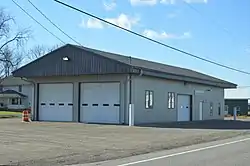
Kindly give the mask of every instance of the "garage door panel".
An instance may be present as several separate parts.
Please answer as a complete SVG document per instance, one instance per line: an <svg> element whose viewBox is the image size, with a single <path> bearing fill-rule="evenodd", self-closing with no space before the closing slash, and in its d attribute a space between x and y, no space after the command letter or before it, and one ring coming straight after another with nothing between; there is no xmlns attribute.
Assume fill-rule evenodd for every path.
<svg viewBox="0 0 250 166"><path fill-rule="evenodd" d="M69 84L63 83L61 84L40 84L39 87L39 120L50 121L72 121L73 107L73 84Z"/></svg>
<svg viewBox="0 0 250 166"><path fill-rule="evenodd" d="M118 83L82 83L81 86L81 105L80 118L82 122L95 123L119 123L120 101L120 84Z"/></svg>

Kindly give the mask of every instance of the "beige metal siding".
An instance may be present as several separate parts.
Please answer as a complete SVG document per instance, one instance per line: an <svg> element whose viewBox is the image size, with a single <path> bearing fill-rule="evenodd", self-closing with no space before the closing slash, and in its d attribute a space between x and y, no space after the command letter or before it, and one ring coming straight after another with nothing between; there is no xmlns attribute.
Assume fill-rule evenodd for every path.
<svg viewBox="0 0 250 166"><path fill-rule="evenodd" d="M221 88L211 87L203 85L195 84L190 84L188 83L184 85L184 82L175 81L143 76L142 77L136 76L133 79L133 102L135 105L135 124L145 123L149 123L168 122L177 120L177 94L186 94L191 95L193 99L192 104L193 108L192 117L193 120L199 120L199 102L204 99L203 114L203 120L210 119L214 119L223 118L224 102L224 90ZM145 109L145 90L154 90L154 104L153 109ZM175 92L175 109L168 109L168 92ZM213 116L210 116L209 111L209 102L213 102L214 107L213 112ZM213 91L207 91L203 94L195 95L195 90L200 90L204 91L210 89ZM217 108L218 103L221 103L221 116L218 116L218 106Z"/></svg>

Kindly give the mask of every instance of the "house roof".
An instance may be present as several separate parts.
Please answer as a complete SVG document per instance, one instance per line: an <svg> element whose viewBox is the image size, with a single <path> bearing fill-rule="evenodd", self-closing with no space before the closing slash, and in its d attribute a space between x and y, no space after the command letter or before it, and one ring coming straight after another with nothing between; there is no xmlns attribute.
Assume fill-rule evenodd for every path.
<svg viewBox="0 0 250 166"><path fill-rule="evenodd" d="M0 92L0 94L15 94L20 96L21 97L27 97L27 96L21 93L14 90L7 90Z"/></svg>
<svg viewBox="0 0 250 166"><path fill-rule="evenodd" d="M30 82L26 81L19 77L13 77L13 75L11 75L7 77L2 79L0 83L0 85L6 86L10 86L23 85L27 85L31 84Z"/></svg>
<svg viewBox="0 0 250 166"><path fill-rule="evenodd" d="M132 68L140 69L156 73L161 73L165 74L180 77L183 81L187 78L196 80L194 82L200 83L206 81L207 84L211 83L211 84L225 88L235 88L237 85L230 82L213 77L205 74L188 69L177 67L155 62L150 61L117 54L80 46L68 44L58 49L20 68L13 72L13 76L24 77L46 76L61 75L76 75L98 73L102 74L109 73L130 73ZM64 56L68 56L73 62L71 66L60 61L60 63L56 61L58 57L62 58Z"/></svg>

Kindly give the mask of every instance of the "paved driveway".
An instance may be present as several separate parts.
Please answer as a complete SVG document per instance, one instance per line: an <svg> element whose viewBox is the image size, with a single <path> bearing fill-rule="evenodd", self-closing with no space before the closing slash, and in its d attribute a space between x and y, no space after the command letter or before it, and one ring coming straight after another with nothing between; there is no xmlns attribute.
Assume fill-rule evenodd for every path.
<svg viewBox="0 0 250 166"><path fill-rule="evenodd" d="M130 156L155 151L203 142L231 137L248 133L248 131L242 130L229 131L209 129L187 129L171 128L151 127L133 127L109 125L88 125L77 123L45 123L33 122L29 124L21 123L19 119L2 119L0 122L0 164L10 164L31 165L54 165L75 164L91 162Z"/></svg>

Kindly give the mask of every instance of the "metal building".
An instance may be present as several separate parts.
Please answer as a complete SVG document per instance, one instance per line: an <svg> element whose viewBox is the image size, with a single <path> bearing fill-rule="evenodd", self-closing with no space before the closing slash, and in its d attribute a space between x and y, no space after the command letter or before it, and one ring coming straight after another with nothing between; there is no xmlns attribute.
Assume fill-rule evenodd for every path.
<svg viewBox="0 0 250 166"><path fill-rule="evenodd" d="M13 76L25 78L34 84L34 99L32 113L34 120L51 121L72 121L88 123L104 123L127 124L132 119L135 124L164 122L175 121L187 121L211 119L222 119L224 116L224 88L236 88L237 85L229 82L187 69L167 65L130 57L74 45L67 44L20 68L13 72ZM133 110L133 114L128 110Z"/></svg>

